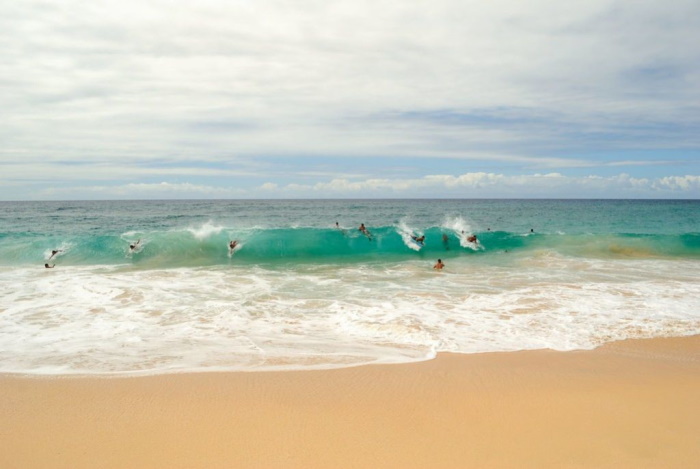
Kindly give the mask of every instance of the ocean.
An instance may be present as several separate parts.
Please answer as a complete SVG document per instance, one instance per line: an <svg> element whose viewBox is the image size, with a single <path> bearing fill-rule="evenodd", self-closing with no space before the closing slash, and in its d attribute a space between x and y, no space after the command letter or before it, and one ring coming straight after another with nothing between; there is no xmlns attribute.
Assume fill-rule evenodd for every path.
<svg viewBox="0 0 700 469"><path fill-rule="evenodd" d="M589 349L614 340L700 334L700 200L220 200L216 201L124 201L0 202L0 372L45 375L126 375L225 370L249 371L325 368L425 360L439 352L470 353L540 349L568 350ZM439 257L446 266L441 272L432 268ZM239 242L235 250L228 249L230 240ZM411 238L425 236L424 245ZM363 222L369 233L357 230Z"/></svg>

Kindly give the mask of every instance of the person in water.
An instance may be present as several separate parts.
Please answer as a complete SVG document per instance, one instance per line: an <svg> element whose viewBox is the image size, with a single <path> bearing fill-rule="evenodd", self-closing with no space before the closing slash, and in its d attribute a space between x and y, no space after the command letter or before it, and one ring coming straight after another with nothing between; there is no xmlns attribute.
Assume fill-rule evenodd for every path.
<svg viewBox="0 0 700 469"><path fill-rule="evenodd" d="M413 240L417 242L418 243L423 244L425 240L425 236L423 235L419 237L413 236L411 236Z"/></svg>
<svg viewBox="0 0 700 469"><path fill-rule="evenodd" d="M135 243L131 243L129 247L131 251L134 251L140 244L140 239L138 239Z"/></svg>
<svg viewBox="0 0 700 469"><path fill-rule="evenodd" d="M54 268L55 266L55 264L51 265L50 265L47 263L45 263L45 268Z"/></svg>
<svg viewBox="0 0 700 469"><path fill-rule="evenodd" d="M347 235L348 231L342 227L340 226L338 222L335 222L335 229L339 231L344 235Z"/></svg>
<svg viewBox="0 0 700 469"><path fill-rule="evenodd" d="M442 270L445 266L442 261L441 259L438 259L436 264L433 267L433 269L438 270Z"/></svg>
<svg viewBox="0 0 700 469"><path fill-rule="evenodd" d="M361 223L360 227L357 229L361 232L366 236L371 239L371 235L370 233L365 226L364 223Z"/></svg>
<svg viewBox="0 0 700 469"><path fill-rule="evenodd" d="M478 239L477 239L476 235L470 235L467 239L467 241L473 243L477 244L478 243Z"/></svg>
<svg viewBox="0 0 700 469"><path fill-rule="evenodd" d="M229 248L230 252L233 252L238 245L238 241L236 240L231 240L229 244Z"/></svg>
<svg viewBox="0 0 700 469"><path fill-rule="evenodd" d="M63 251L61 250L52 250L51 254L48 260L52 260L50 259L52 258L57 254Z"/></svg>
<svg viewBox="0 0 700 469"><path fill-rule="evenodd" d="M442 241L444 246L446 250L449 250L449 238L447 234L443 234L442 237Z"/></svg>

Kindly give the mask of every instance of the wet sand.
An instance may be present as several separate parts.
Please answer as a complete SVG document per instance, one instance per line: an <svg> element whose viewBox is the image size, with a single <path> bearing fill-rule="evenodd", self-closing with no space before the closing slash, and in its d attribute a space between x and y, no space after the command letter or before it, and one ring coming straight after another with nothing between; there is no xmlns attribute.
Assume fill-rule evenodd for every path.
<svg viewBox="0 0 700 469"><path fill-rule="evenodd" d="M436 360L413 364L370 366L324 371L209 373L122 378L38 378L7 375L0 377L0 467L7 468L455 468L475 467L656 468L686 468L700 465L700 335L695 337L616 342L592 351L563 352L543 351L465 355L440 354Z"/></svg>

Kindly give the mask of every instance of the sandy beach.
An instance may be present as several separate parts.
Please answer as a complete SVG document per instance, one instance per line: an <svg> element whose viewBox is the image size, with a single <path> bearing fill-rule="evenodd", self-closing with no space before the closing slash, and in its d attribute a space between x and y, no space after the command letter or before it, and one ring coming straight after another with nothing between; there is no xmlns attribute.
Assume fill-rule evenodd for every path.
<svg viewBox="0 0 700 469"><path fill-rule="evenodd" d="M442 354L429 362L317 371L180 374L125 378L42 378L5 375L0 380L0 468L212 468L245 467L318 468L329 467L462 468L466 467L687 468L700 464L700 336L681 338L616 342L592 351L561 352L545 351L467 355Z"/></svg>

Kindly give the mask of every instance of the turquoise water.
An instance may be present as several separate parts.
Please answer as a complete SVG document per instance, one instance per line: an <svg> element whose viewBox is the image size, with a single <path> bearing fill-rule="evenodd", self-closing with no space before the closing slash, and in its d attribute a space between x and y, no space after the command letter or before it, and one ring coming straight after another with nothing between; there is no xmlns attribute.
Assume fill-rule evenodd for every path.
<svg viewBox="0 0 700 469"><path fill-rule="evenodd" d="M587 349L618 339L700 334L700 201L580 200L300 200L296 201L170 201L0 202L0 372L39 374L124 374L219 370L256 370L318 368L424 360L442 351L468 353L549 348L557 350ZM439 257L447 266L441 273L431 268ZM227 249L230 239L240 242L234 253ZM423 246L411 237L425 235ZM371 235L357 230L363 222Z"/></svg>
<svg viewBox="0 0 700 469"><path fill-rule="evenodd" d="M61 265L131 264L143 268L227 264L230 260L227 247L229 240L238 239L244 246L234 254L237 262L250 264L296 262L357 262L410 259L418 257L457 257L476 254L482 256L504 251L515 252L548 248L567 255L603 257L700 257L700 203L696 201L442 200L392 201L260 201L26 202L0 203L0 263L7 265L43 263L52 249L62 249L56 261ZM419 251L410 242L410 234L427 236L425 244ZM475 234L480 241L476 247L465 242L467 234ZM364 222L372 236L371 241L356 229ZM129 244L140 239L142 248L132 255ZM332 229L337 221L343 230Z"/></svg>

